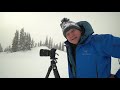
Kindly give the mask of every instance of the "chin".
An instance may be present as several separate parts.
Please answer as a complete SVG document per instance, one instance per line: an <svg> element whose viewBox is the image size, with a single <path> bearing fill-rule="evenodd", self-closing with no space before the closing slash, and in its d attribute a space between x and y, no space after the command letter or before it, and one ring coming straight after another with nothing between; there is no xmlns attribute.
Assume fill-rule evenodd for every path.
<svg viewBox="0 0 120 90"><path fill-rule="evenodd" d="M78 42L76 41L70 43L74 44L78 44Z"/></svg>
<svg viewBox="0 0 120 90"><path fill-rule="evenodd" d="M72 43L76 45L78 43Z"/></svg>

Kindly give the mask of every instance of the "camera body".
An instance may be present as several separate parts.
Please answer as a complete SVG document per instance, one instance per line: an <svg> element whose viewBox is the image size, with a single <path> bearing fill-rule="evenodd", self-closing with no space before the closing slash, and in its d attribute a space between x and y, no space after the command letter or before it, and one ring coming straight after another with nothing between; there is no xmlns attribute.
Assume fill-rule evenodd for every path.
<svg viewBox="0 0 120 90"><path fill-rule="evenodd" d="M50 56L50 59L56 59L55 56L56 52L55 54L56 50L57 49L52 48L51 50L45 49L40 49L40 54L39 52L40 56Z"/></svg>

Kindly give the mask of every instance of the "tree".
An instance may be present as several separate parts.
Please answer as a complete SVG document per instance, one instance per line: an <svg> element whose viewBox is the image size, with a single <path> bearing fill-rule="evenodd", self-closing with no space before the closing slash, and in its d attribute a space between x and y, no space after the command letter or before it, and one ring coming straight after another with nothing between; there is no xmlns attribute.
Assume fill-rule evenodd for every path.
<svg viewBox="0 0 120 90"><path fill-rule="evenodd" d="M25 48L24 49L25 39L25 34L24 29L23 27L20 31L20 39L19 43L20 47L20 50L24 50Z"/></svg>
<svg viewBox="0 0 120 90"><path fill-rule="evenodd" d="M26 33L25 32L24 39L24 50L31 50L30 46L31 42L31 39L30 34Z"/></svg>
<svg viewBox="0 0 120 90"><path fill-rule="evenodd" d="M12 44L12 51L14 52L18 51L19 38L19 33L16 29L16 31Z"/></svg>
<svg viewBox="0 0 120 90"><path fill-rule="evenodd" d="M62 46L60 41L58 48L60 51L62 47Z"/></svg>
<svg viewBox="0 0 120 90"><path fill-rule="evenodd" d="M42 46L42 42L41 39L39 43L38 41L38 47Z"/></svg>
<svg viewBox="0 0 120 90"><path fill-rule="evenodd" d="M31 44L32 40L31 42L31 37L29 33L28 35L28 50L31 50Z"/></svg>
<svg viewBox="0 0 120 90"><path fill-rule="evenodd" d="M50 37L49 39L48 46L50 49L53 48L53 39Z"/></svg>
<svg viewBox="0 0 120 90"><path fill-rule="evenodd" d="M32 38L31 44L31 48L35 47L34 46L34 42L35 43L33 39Z"/></svg>
<svg viewBox="0 0 120 90"><path fill-rule="evenodd" d="M45 44L45 46L49 47L48 46L48 37L46 37Z"/></svg>
<svg viewBox="0 0 120 90"><path fill-rule="evenodd" d="M0 42L0 52L3 52L3 49Z"/></svg>
<svg viewBox="0 0 120 90"><path fill-rule="evenodd" d="M61 47L62 51L65 51L64 47L64 43L62 43L62 49Z"/></svg>

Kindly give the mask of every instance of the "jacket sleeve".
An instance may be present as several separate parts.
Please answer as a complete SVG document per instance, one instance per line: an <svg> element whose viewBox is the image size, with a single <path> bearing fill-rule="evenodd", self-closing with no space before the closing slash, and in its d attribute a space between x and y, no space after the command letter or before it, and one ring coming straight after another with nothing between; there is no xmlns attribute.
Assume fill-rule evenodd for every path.
<svg viewBox="0 0 120 90"><path fill-rule="evenodd" d="M103 35L102 38L101 37L103 44L102 42L102 46L104 54L111 57L111 56L116 58L120 58L120 37L116 37L112 35L108 34L107 35Z"/></svg>

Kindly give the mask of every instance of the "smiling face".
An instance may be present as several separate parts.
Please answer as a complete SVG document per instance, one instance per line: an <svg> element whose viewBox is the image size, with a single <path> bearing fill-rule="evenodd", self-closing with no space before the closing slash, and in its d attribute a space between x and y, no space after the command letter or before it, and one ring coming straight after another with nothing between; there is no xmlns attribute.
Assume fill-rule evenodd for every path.
<svg viewBox="0 0 120 90"><path fill-rule="evenodd" d="M79 40L80 40L81 34L82 32L80 30L74 29L70 29L70 30L66 32L66 37L69 42L73 44L78 44Z"/></svg>

